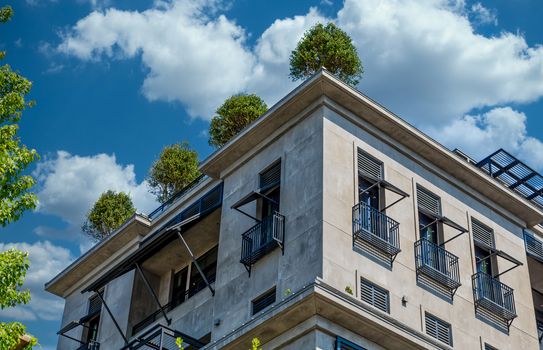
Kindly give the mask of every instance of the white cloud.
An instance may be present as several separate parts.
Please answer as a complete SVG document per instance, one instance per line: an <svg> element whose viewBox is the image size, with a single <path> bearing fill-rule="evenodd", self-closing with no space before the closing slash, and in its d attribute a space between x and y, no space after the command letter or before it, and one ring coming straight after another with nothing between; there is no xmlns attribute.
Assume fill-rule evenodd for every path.
<svg viewBox="0 0 543 350"><path fill-rule="evenodd" d="M492 10L485 7L480 3L476 3L471 6L471 13L475 21L479 24L490 24L497 25L498 23L497 14L495 10Z"/></svg>
<svg viewBox="0 0 543 350"><path fill-rule="evenodd" d="M27 273L23 289L26 288L30 289L32 299L29 304L0 310L0 319L12 319L21 321L34 320L59 320L63 310L64 304L63 300L44 291L44 284L57 274L75 259L68 249L54 245L48 241L40 241L32 244L26 243L0 243L0 251L4 251L11 248L15 248L29 252L30 267Z"/></svg>
<svg viewBox="0 0 543 350"><path fill-rule="evenodd" d="M68 225L67 229L60 230L42 226L35 228L35 233L43 237L73 239L73 235L80 236L76 239L84 239L79 230L87 212L102 193L107 190L122 191L129 193L138 212L148 213L158 205L153 196L148 191L147 181L137 182L133 165L124 165L118 164L114 155L100 154L92 156L82 156L72 155L64 151L59 151L54 157L46 159L38 164L33 174L38 180L38 188L37 195L40 203L37 210L42 213L55 215L63 219ZM82 241L82 246L88 246L88 242Z"/></svg>
<svg viewBox="0 0 543 350"><path fill-rule="evenodd" d="M499 148L503 148L517 155L535 168L543 169L543 142L527 135L525 114L514 110L509 107L498 107L480 115L467 115L438 130L429 131L442 142L452 148L456 147L466 152L477 160L484 158Z"/></svg>

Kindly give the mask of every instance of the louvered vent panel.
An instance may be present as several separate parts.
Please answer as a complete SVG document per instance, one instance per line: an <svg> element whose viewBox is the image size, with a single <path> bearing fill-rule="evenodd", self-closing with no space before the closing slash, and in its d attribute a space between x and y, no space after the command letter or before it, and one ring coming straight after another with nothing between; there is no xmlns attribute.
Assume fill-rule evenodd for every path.
<svg viewBox="0 0 543 350"><path fill-rule="evenodd" d="M492 346L487 343L485 343L484 346L484 350L498 350L498 349Z"/></svg>
<svg viewBox="0 0 543 350"><path fill-rule="evenodd" d="M370 282L362 278L361 279L361 300L385 312L389 313L389 292L386 290L377 286Z"/></svg>
<svg viewBox="0 0 543 350"><path fill-rule="evenodd" d="M99 295L93 295L89 300L89 304L88 313L89 315L100 312L101 311L102 303L101 299L97 296Z"/></svg>
<svg viewBox="0 0 543 350"><path fill-rule="evenodd" d="M281 162L278 162L265 171L260 174L260 187L261 191L264 190L269 189L276 186L280 184L281 174Z"/></svg>
<svg viewBox="0 0 543 350"><path fill-rule="evenodd" d="M440 198L427 190L421 187L417 187L417 202L418 206L438 216L441 216L441 207Z"/></svg>
<svg viewBox="0 0 543 350"><path fill-rule="evenodd" d="M425 317L426 333L430 336L448 345L452 345L452 341L451 328L450 324L447 323L429 314L426 314Z"/></svg>
<svg viewBox="0 0 543 350"><path fill-rule="evenodd" d="M360 346L340 337L337 337L336 344L336 349L339 350L365 350L367 349L363 348Z"/></svg>
<svg viewBox="0 0 543 350"><path fill-rule="evenodd" d="M275 303L276 299L276 288L274 287L273 289L265 293L252 301L252 314L254 315L263 310L274 303Z"/></svg>
<svg viewBox="0 0 543 350"><path fill-rule="evenodd" d="M473 239L477 242L482 244L486 246L494 248L495 246L494 235L493 230L476 220L472 218L472 223Z"/></svg>
<svg viewBox="0 0 543 350"><path fill-rule="evenodd" d="M381 180L383 177L383 163L376 159L359 149L358 150L358 170L362 173L368 175L373 178Z"/></svg>

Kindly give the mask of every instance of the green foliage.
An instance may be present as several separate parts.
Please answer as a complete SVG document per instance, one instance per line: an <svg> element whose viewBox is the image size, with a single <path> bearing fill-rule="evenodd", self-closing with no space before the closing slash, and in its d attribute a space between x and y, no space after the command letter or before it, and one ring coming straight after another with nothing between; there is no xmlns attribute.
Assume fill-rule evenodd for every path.
<svg viewBox="0 0 543 350"><path fill-rule="evenodd" d="M32 349L37 343L37 339L33 337L26 335L29 339L28 343L27 342L22 339L26 334L26 327L22 324L18 322L9 322L11 323L0 322L0 350L9 350L16 349L27 350ZM26 343L27 344L22 347L19 346Z"/></svg>
<svg viewBox="0 0 543 350"><path fill-rule="evenodd" d="M1 8L0 9L0 23L4 23L10 20L13 15L13 11L12 7L8 5Z"/></svg>
<svg viewBox="0 0 543 350"><path fill-rule="evenodd" d="M177 337L175 342L177 347L181 350L184 350L183 342L183 338L181 337Z"/></svg>
<svg viewBox="0 0 543 350"><path fill-rule="evenodd" d="M284 292L284 296L286 297L292 294L292 290L289 288L287 288Z"/></svg>
<svg viewBox="0 0 543 350"><path fill-rule="evenodd" d="M198 153L190 147L186 141L181 144L176 144L165 147L158 158L152 166L149 172L148 180L151 193L153 193L162 204L174 194L194 181L200 174L198 167Z"/></svg>
<svg viewBox="0 0 543 350"><path fill-rule="evenodd" d="M212 118L209 130L209 144L217 148L221 147L236 135L244 128L253 121L266 112L268 108L265 102L261 98L254 94L239 94L229 97L216 111L217 115Z"/></svg>
<svg viewBox="0 0 543 350"><path fill-rule="evenodd" d="M353 291L351 287L350 286L346 286L345 288L345 292L351 295L353 295Z"/></svg>
<svg viewBox="0 0 543 350"><path fill-rule="evenodd" d="M136 211L129 195L123 192L117 192L109 190L101 194L101 195L88 213L82 227L83 232L96 241L100 241L117 229L133 215Z"/></svg>
<svg viewBox="0 0 543 350"><path fill-rule="evenodd" d="M259 339L260 338L254 337L252 340L252 346L250 350L262 350L261 343Z"/></svg>
<svg viewBox="0 0 543 350"><path fill-rule="evenodd" d="M359 57L350 37L333 23L329 22L326 26L320 23L317 24L308 30L304 35L290 55L290 77L295 81L299 79L304 79L309 77L323 67L349 84L353 85L357 85L363 73L363 67Z"/></svg>

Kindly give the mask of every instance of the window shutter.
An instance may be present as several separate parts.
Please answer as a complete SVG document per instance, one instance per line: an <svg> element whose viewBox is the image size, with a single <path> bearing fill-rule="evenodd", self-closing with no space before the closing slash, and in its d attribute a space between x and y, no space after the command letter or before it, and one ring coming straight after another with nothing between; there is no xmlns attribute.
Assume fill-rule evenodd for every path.
<svg viewBox="0 0 543 350"><path fill-rule="evenodd" d="M441 216L441 207L440 198L434 194L423 188L417 185L417 203L418 207L423 209L437 216Z"/></svg>
<svg viewBox="0 0 543 350"><path fill-rule="evenodd" d="M475 242L483 244L485 246L493 248L495 247L495 243L493 230L476 220L472 218L472 226L473 238Z"/></svg>
<svg viewBox="0 0 543 350"><path fill-rule="evenodd" d="M252 301L252 315L254 315L263 310L274 303L275 303L276 299L276 288L274 287L273 289L265 293Z"/></svg>
<svg viewBox="0 0 543 350"><path fill-rule="evenodd" d="M336 350L367 350L345 339L338 336L336 339Z"/></svg>
<svg viewBox="0 0 543 350"><path fill-rule="evenodd" d="M363 175L367 175L372 178L379 180L383 180L383 163L368 154L362 150L358 149L358 168L359 172Z"/></svg>
<svg viewBox="0 0 543 350"><path fill-rule="evenodd" d="M427 313L426 312L425 317L426 333L430 336L448 345L452 346L452 338L451 325Z"/></svg>
<svg viewBox="0 0 543 350"><path fill-rule="evenodd" d="M279 161L268 169L260 174L260 190L263 191L270 189L276 186L280 185L281 173L281 162Z"/></svg>
<svg viewBox="0 0 543 350"><path fill-rule="evenodd" d="M492 346L487 343L485 343L484 346L484 350L498 350L498 349Z"/></svg>
<svg viewBox="0 0 543 350"><path fill-rule="evenodd" d="M375 285L367 280L361 278L361 300L377 308L382 311L389 313L389 292L386 290Z"/></svg>
<svg viewBox="0 0 543 350"><path fill-rule="evenodd" d="M94 314L100 312L102 307L102 302L98 295L93 295L89 300L88 315Z"/></svg>

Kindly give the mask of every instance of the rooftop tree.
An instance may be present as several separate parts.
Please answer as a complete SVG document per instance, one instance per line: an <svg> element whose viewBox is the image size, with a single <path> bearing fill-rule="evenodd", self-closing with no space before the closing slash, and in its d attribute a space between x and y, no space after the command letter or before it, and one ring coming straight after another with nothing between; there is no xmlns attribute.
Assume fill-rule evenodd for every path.
<svg viewBox="0 0 543 350"><path fill-rule="evenodd" d="M230 97L216 110L216 114L211 121L209 131L209 145L219 148L223 146L249 124L267 111L268 108L265 102L258 96L254 94L238 94Z"/></svg>
<svg viewBox="0 0 543 350"><path fill-rule="evenodd" d="M157 198L159 202L164 203L174 194L188 185L201 175L198 169L198 153L189 146L187 141L180 144L179 143L168 146L163 149L159 157L154 163L150 169L148 179L150 190Z"/></svg>
<svg viewBox="0 0 543 350"><path fill-rule="evenodd" d="M293 81L307 78L311 76L323 67L347 83L353 85L357 85L363 73L363 67L360 59L349 35L332 23L330 22L326 25L318 23L307 31L292 52L290 56L290 76Z"/></svg>
<svg viewBox="0 0 543 350"><path fill-rule="evenodd" d="M109 190L101 194L101 195L87 214L86 219L82 226L82 231L88 236L94 240L99 241L106 237L116 230L136 212L131 199L129 195L123 192L117 192Z"/></svg>
<svg viewBox="0 0 543 350"><path fill-rule="evenodd" d="M30 91L32 83L12 69L7 64L0 67L0 226L4 227L13 222L18 220L26 210L35 208L37 204L37 197L29 191L35 182L31 176L23 174L27 168L38 156L35 150L28 149L21 141L17 134L19 122L25 109L33 105L33 101L27 101L26 96ZM0 253L0 309L13 307L30 302L30 292L22 288L29 265L28 253L13 249ZM26 328L21 322L8 322L0 321L0 350L21 349L31 349L36 343L36 339L26 335ZM0 23L5 23L14 15L11 6L5 6L0 9ZM0 59L5 58L5 52L1 51Z"/></svg>

